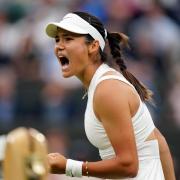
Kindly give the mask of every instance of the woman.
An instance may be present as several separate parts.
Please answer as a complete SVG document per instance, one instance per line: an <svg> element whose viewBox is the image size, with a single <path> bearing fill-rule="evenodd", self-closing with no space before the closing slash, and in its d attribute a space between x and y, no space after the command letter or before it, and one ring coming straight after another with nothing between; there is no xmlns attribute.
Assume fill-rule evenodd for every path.
<svg viewBox="0 0 180 180"><path fill-rule="evenodd" d="M102 160L97 162L83 162L67 159L62 155L55 153L49 154L48 158L52 173L64 173L68 176L74 177L89 176L97 177L107 179L128 179L130 178L140 180L165 180L162 168L159 152L159 147L167 151L168 147L163 140L161 134L157 132L148 110L144 102L151 100L151 92L143 85L128 71L121 54L121 45L127 45L128 38L123 33L111 33L106 30L97 18L89 14L81 12L68 13L59 23L51 23L47 25L46 32L49 36L55 38L55 53L62 67L62 71L63 77L67 78L73 76L79 78L87 90L88 100L85 115L85 130L88 138L92 144L98 148ZM106 54L103 52L106 42L108 42L113 59L115 66L119 68L119 72L107 64ZM173 176L173 166L165 164L163 167L165 174L167 169L172 172L171 180ZM168 156L163 156L163 159L172 160L168 150ZM159 143L161 146L157 145L160 138Z"/></svg>

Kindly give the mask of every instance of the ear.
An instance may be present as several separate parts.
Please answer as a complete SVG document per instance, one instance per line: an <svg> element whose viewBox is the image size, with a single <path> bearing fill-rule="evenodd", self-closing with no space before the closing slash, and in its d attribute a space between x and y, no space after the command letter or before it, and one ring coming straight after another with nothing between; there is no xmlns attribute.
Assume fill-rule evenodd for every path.
<svg viewBox="0 0 180 180"><path fill-rule="evenodd" d="M91 54L95 52L98 52L99 50L100 45L99 47L99 41L95 40L89 45L88 50L89 54Z"/></svg>

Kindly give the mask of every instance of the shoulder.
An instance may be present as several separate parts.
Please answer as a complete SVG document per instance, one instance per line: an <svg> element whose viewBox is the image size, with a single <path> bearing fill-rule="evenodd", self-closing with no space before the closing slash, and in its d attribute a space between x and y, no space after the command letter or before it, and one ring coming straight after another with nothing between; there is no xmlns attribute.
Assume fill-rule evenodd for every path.
<svg viewBox="0 0 180 180"><path fill-rule="evenodd" d="M102 112L100 111L107 112L114 112L117 106L119 109L124 108L128 109L129 107L128 102L129 104L129 100L130 87L124 83L117 80L112 79L108 79L101 82L97 85L94 96L94 103L95 111Z"/></svg>
<svg viewBox="0 0 180 180"><path fill-rule="evenodd" d="M114 97L119 98L117 97L128 100L128 98L133 92L133 88L127 84L119 80L115 79L107 79L102 81L97 85L95 92L94 97L94 98L96 101L106 99L112 99Z"/></svg>
<svg viewBox="0 0 180 180"><path fill-rule="evenodd" d="M131 86L126 83L123 82L115 79L110 79L100 82L97 86L95 92L93 101L94 105L94 109L96 114L107 113L117 113L117 111L121 111L121 113L127 113L133 115L138 107L139 103L139 99L137 93Z"/></svg>

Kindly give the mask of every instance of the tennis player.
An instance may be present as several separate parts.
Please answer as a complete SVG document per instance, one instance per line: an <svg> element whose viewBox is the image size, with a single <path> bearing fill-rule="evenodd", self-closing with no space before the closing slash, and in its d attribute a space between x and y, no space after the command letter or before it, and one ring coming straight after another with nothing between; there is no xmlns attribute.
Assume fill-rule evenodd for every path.
<svg viewBox="0 0 180 180"><path fill-rule="evenodd" d="M162 180L166 179L171 180L175 179L173 165L169 149L167 144L164 138L156 128L147 107L145 103L151 100L152 93L128 71L122 56L122 46L128 44L128 37L121 33L114 33L108 32L100 21L95 17L87 13L81 12L75 12L66 14L60 22L52 22L47 25L46 30L47 35L55 39L55 45L54 50L61 67L62 73L64 78L75 76L82 82L87 91L88 100L85 115L85 131L90 142L99 149L99 153L102 159L101 161L93 162L83 162L66 158L62 155L58 153L52 153L48 155L49 164L51 168L51 173L65 174L71 177L91 176L106 179L116 179L155 180ZM113 59L107 59L104 49L108 44ZM110 62L111 66L107 64ZM171 162L168 164L164 162Z"/></svg>

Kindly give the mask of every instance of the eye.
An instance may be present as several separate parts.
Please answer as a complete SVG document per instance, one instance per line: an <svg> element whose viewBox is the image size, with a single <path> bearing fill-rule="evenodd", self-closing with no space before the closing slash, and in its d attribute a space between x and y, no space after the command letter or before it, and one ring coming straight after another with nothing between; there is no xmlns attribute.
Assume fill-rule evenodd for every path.
<svg viewBox="0 0 180 180"><path fill-rule="evenodd" d="M66 37L65 39L66 41L70 41L74 39L70 37Z"/></svg>
<svg viewBox="0 0 180 180"><path fill-rule="evenodd" d="M58 43L59 42L59 38L55 38L55 42Z"/></svg>

